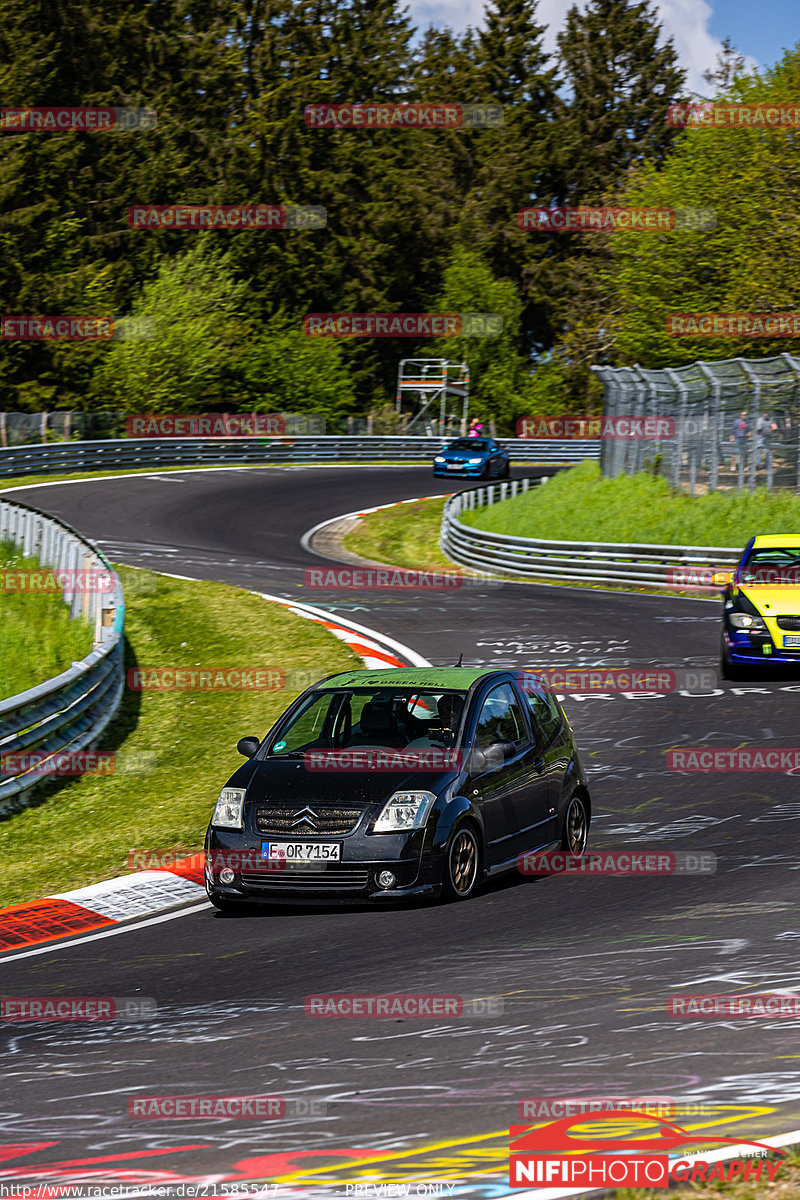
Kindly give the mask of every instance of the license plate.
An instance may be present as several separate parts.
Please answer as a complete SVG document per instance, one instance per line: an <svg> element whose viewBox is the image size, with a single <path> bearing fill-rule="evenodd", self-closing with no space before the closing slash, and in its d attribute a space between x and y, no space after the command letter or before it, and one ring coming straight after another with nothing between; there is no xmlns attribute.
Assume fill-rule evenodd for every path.
<svg viewBox="0 0 800 1200"><path fill-rule="evenodd" d="M447 466L449 470L458 470L463 469L463 463L448 463Z"/></svg>
<svg viewBox="0 0 800 1200"><path fill-rule="evenodd" d="M800 647L800 635L784 635L783 640L783 647Z"/></svg>
<svg viewBox="0 0 800 1200"><path fill-rule="evenodd" d="M270 860L282 860L288 862L317 862L340 861L341 857L341 843L293 842L263 842L262 847L262 858Z"/></svg>

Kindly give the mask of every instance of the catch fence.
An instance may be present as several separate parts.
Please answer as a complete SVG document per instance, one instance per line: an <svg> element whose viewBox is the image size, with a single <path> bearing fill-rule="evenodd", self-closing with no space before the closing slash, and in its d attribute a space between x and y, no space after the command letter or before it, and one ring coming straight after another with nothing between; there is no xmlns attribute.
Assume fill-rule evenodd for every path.
<svg viewBox="0 0 800 1200"><path fill-rule="evenodd" d="M604 385L604 417L660 417L675 422L671 435L660 441L603 441L601 464L605 476L648 470L667 477L675 487L682 486L692 494L728 488L788 488L800 492L800 359L786 353L773 358L754 360L739 358L712 362L700 361L681 367L660 369L592 367Z"/></svg>

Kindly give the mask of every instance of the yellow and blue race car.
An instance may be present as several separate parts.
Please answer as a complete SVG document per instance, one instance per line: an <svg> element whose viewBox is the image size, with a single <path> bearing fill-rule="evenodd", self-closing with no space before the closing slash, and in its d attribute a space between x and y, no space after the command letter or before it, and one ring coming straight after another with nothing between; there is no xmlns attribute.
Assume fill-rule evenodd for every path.
<svg viewBox="0 0 800 1200"><path fill-rule="evenodd" d="M724 600L721 642L721 674L728 679L740 678L749 668L775 663L800 665L800 534L758 535L748 542L741 559L723 593Z"/></svg>

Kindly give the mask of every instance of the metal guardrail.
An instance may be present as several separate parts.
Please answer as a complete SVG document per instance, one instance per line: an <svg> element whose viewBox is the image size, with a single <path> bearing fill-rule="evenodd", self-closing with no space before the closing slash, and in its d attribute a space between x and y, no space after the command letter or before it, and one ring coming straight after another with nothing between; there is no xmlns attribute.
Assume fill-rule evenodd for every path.
<svg viewBox="0 0 800 1200"><path fill-rule="evenodd" d="M73 618L83 614L93 625L93 649L88 656L58 676L17 695L0 700L0 760L9 755L53 756L64 752L77 754L94 743L115 714L122 698L124 682L123 642L124 600L120 580L102 554L72 528L38 510L8 499L0 499L0 541L12 541L25 556L38 557L41 566L69 572L62 594ZM13 799L45 778L45 762L37 768L0 771L0 813L20 804ZM100 591L84 587L74 573L87 571L108 576L107 590Z"/></svg>
<svg viewBox="0 0 800 1200"><path fill-rule="evenodd" d="M391 461L428 462L452 439L422 437L382 436L363 437L314 436L296 437L212 439L202 438L126 439L25 445L0 449L0 476L98 471L170 466L259 464L349 462ZM596 441L515 439L501 440L515 462L547 464L577 463L587 458L600 459L600 443Z"/></svg>
<svg viewBox="0 0 800 1200"><path fill-rule="evenodd" d="M669 579L669 572L677 569L730 569L740 560L741 548L585 542L539 539L494 533L465 524L458 519L461 513L509 499L547 481L523 479L488 485L456 494L446 502L442 519L440 543L444 553L455 561L484 571L571 582L601 583L667 589L679 586Z"/></svg>

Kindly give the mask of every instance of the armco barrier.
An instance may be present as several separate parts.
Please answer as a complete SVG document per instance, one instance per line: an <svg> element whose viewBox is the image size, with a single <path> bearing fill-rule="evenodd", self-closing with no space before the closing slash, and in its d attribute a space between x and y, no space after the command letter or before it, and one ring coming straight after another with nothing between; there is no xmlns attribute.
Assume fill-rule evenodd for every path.
<svg viewBox="0 0 800 1200"><path fill-rule="evenodd" d="M313 436L308 437L242 438L217 439L201 438L127 439L23 445L0 450L0 476L112 470L170 466L258 464L398 461L405 462L429 462L452 439L392 436L382 437ZM519 463L568 464L601 457L599 441L532 439L499 440L509 450L512 460Z"/></svg>
<svg viewBox="0 0 800 1200"><path fill-rule="evenodd" d="M124 600L119 578L99 551L70 527L35 509L7 499L0 499L0 541L12 541L24 555L38 558L41 564L58 570L98 572L109 576L108 591L95 591L73 586L62 589L72 616L84 615L93 625L93 648L89 655L58 676L20 694L0 700L0 758L7 755L77 753L93 744L115 714L123 693L124 677L123 654ZM41 780L42 774L31 771L0 773L0 813L20 804L14 799ZM0 662L0 689L2 685L2 666Z"/></svg>
<svg viewBox="0 0 800 1200"><path fill-rule="evenodd" d="M484 571L571 582L600 583L674 590L676 585L667 574L676 568L705 568L728 569L735 566L741 555L741 549L726 547L706 547L546 540L494 533L465 524L458 519L461 512L493 504L520 494L544 481L524 479L488 485L458 493L445 503L440 540L443 552L455 561Z"/></svg>

